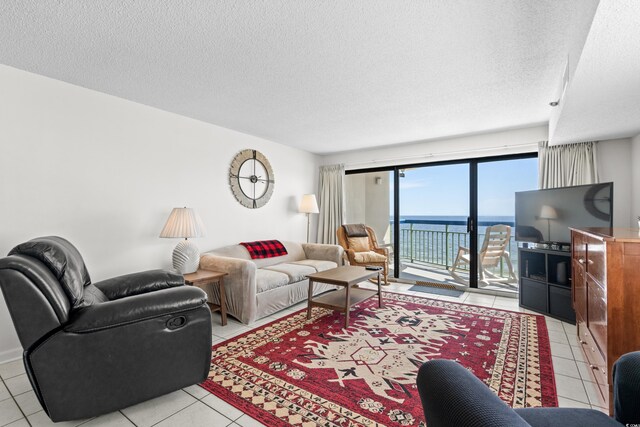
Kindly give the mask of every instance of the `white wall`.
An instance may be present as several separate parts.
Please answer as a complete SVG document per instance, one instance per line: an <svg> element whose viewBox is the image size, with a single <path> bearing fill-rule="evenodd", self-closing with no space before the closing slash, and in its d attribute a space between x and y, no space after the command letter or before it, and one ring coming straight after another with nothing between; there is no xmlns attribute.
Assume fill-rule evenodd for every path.
<svg viewBox="0 0 640 427"><path fill-rule="evenodd" d="M637 223L631 220L632 192L631 143L630 139L618 139L612 140L600 141L597 146L598 168L600 182L614 182L614 198L613 218L615 227L636 227Z"/></svg>
<svg viewBox="0 0 640 427"><path fill-rule="evenodd" d="M375 231L379 244L386 244L391 243L390 208L392 203L390 191L390 180L394 176L389 172L375 172L366 174L366 223ZM380 184L376 184L376 178L380 178Z"/></svg>
<svg viewBox="0 0 640 427"><path fill-rule="evenodd" d="M631 177L631 209L630 214L632 227L637 228L638 226L638 218L640 215L640 134L632 139L630 143L631 149L630 161Z"/></svg>
<svg viewBox="0 0 640 427"><path fill-rule="evenodd" d="M347 170L416 163L421 163L497 155L501 155L537 151L537 143L548 138L548 129L546 125L532 127L438 140L420 142L384 148L379 148L332 154L323 156L322 163L327 165L332 164L344 163Z"/></svg>
<svg viewBox="0 0 640 427"><path fill-rule="evenodd" d="M4 255L15 245L37 236L60 234L79 247L94 281L117 275L146 269L170 267L170 255L178 240L157 238L173 206L195 207L207 228L207 237L195 240L202 251L242 241L272 238L302 241L306 240L306 217L296 211L302 194L316 193L319 158L315 155L279 144L5 66L0 66L0 201L0 254ZM253 210L240 206L231 193L228 183L228 170L231 159L240 149L255 148L265 154L272 164L276 181L274 195L264 208ZM21 349L4 302L0 297L0 346L0 361L20 356Z"/></svg>
<svg viewBox="0 0 640 427"><path fill-rule="evenodd" d="M390 225L390 216L389 214L391 202L389 187L389 180L393 178L390 172L383 171L360 174L353 174L345 176L345 188L346 214L345 223L363 223L369 226L375 231L379 244L390 243L391 232ZM376 184L376 178L380 178L380 184Z"/></svg>
<svg viewBox="0 0 640 427"><path fill-rule="evenodd" d="M347 175L344 180L345 196L345 223L349 224L362 223L366 223L366 174L355 174L353 175Z"/></svg>

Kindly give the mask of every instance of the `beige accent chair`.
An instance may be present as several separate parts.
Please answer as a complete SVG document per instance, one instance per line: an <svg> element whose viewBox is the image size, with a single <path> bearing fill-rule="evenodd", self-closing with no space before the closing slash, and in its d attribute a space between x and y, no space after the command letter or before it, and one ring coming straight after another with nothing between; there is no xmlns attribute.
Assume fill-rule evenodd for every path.
<svg viewBox="0 0 640 427"><path fill-rule="evenodd" d="M513 283L517 281L507 248L511 237L511 227L507 225L500 224L486 227L484 240L478 255L479 281L492 282ZM451 276L461 283L468 284L468 281L460 277L455 271L464 264L470 265L470 252L468 248L460 246L458 252L457 256L450 270ZM500 260L503 258L509 270L509 277L505 278L496 275L487 269L499 266Z"/></svg>
<svg viewBox="0 0 640 427"><path fill-rule="evenodd" d="M386 286L388 283L388 268L389 248L379 246L375 232L371 227L365 226L368 237L348 237L345 230L344 226L340 226L337 231L338 244L344 248L346 257L350 265L359 266L378 266L383 268L383 281Z"/></svg>

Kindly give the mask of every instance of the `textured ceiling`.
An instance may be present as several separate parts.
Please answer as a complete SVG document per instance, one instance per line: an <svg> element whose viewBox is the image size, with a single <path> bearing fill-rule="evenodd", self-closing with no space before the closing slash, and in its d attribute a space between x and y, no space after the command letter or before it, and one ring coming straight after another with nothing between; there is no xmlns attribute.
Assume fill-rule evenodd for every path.
<svg viewBox="0 0 640 427"><path fill-rule="evenodd" d="M586 41L575 73L570 81L564 98L561 102L555 118L550 123L551 143L566 143L634 136L640 133L640 0L603 0L599 6Z"/></svg>
<svg viewBox="0 0 640 427"><path fill-rule="evenodd" d="M5 0L0 3L0 63L1 63L317 153L332 152L525 126L550 120L549 100L555 95L569 48L584 42L598 1L594 0L447 0L396 1L392 0L309 1L299 0L263 1L164 1Z"/></svg>

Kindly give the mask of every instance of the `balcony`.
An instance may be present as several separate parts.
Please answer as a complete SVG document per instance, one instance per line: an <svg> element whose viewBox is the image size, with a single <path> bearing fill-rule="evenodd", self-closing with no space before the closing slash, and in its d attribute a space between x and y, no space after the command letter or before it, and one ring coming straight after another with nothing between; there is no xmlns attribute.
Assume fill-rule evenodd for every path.
<svg viewBox="0 0 640 427"><path fill-rule="evenodd" d="M400 219L400 246L398 250L401 265L400 278L410 280L441 283L445 284L462 285L449 274L448 270L454 262L460 246L469 247L470 237L466 230L466 222L451 220L430 220ZM517 291L517 282L513 281L505 283L478 281L478 288L507 291L513 292ZM478 225L479 229L478 246L483 243L485 227L499 223L514 226L512 222L479 221ZM512 235L508 248L514 270L518 267L517 255L517 246ZM491 271L494 275L508 279L508 267L502 259L500 265ZM390 221L390 241L393 242L393 222ZM393 269L393 261L389 266ZM463 272L461 276L468 278Z"/></svg>

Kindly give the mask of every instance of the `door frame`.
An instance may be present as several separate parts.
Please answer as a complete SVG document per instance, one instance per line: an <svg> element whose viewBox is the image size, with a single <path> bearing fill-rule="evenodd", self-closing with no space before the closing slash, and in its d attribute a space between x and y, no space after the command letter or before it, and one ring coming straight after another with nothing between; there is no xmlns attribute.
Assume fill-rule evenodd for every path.
<svg viewBox="0 0 640 427"><path fill-rule="evenodd" d="M400 178L399 174L401 169L417 168L461 164L469 164L469 222L470 244L469 250L471 254L469 287L478 288L478 262L476 254L478 253L478 229L477 225L478 203L478 164L483 163L531 158L537 158L539 154L535 151L522 153L450 160L415 163L369 168L346 170L344 175L379 172L393 172L393 210L394 214L393 233L393 247L394 253L400 253L396 250L400 245ZM399 278L400 262L400 256L394 256L394 277Z"/></svg>

